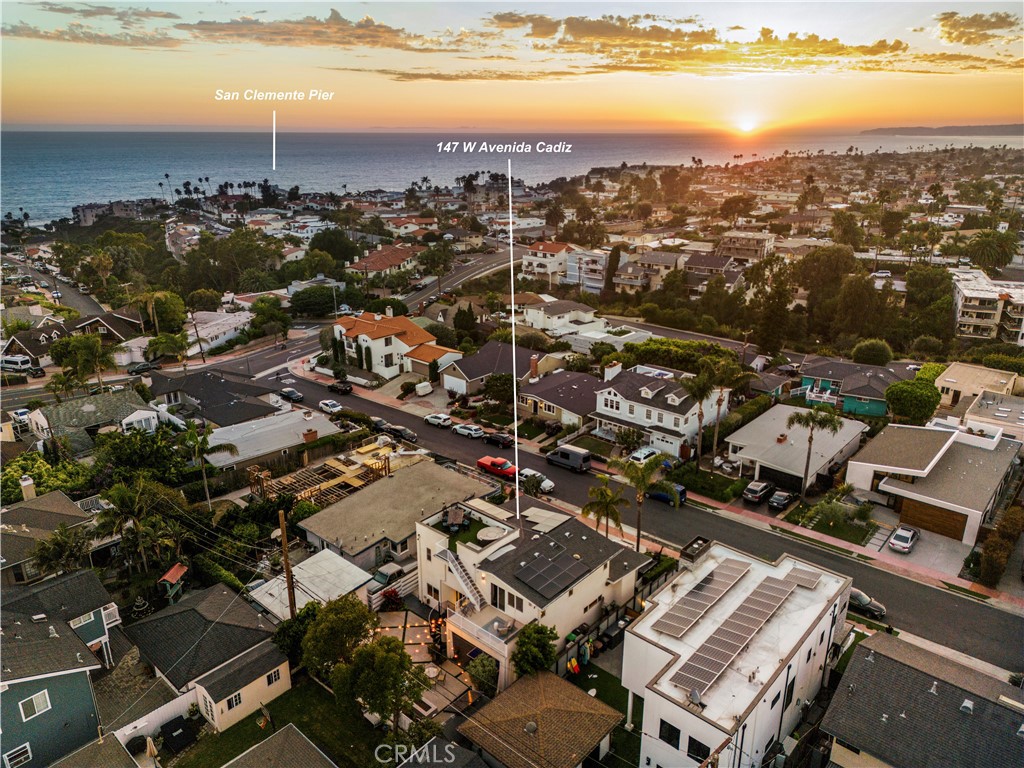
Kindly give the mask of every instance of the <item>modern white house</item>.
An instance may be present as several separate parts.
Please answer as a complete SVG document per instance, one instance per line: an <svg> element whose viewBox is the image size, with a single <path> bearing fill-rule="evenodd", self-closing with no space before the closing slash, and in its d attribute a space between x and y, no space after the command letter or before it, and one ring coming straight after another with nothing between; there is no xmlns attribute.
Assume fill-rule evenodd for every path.
<svg viewBox="0 0 1024 768"><path fill-rule="evenodd" d="M628 691L627 722L631 721L635 699L643 698L640 766L695 767L717 755L717 765L738 768L755 768L782 746L825 681L831 663L839 658L851 579L786 554L771 563L707 539L696 539L684 549L679 574L648 600L645 612L626 631L622 682Z"/></svg>
<svg viewBox="0 0 1024 768"><path fill-rule="evenodd" d="M755 480L768 481L788 490L804 492L803 477L807 459L809 430L803 427L789 427L786 423L792 414L805 410L794 406L778 404L725 439L729 449L730 460L741 464L741 474L752 475ZM807 474L807 486L813 485L819 475L827 476L859 449L863 434L869 430L866 423L840 417L841 429L834 434L824 430L816 430L814 434L809 468Z"/></svg>
<svg viewBox="0 0 1024 768"><path fill-rule="evenodd" d="M510 660L519 631L533 620L555 628L560 651L568 634L581 625L594 623L610 605L625 605L634 595L638 571L651 559L608 539L571 516L539 505L524 510L518 522L514 513L478 499L447 506L416 523L416 543L419 568L419 599L444 614L448 657L463 659L486 653L499 664L498 690L504 689L515 679Z"/></svg>
<svg viewBox="0 0 1024 768"><path fill-rule="evenodd" d="M387 379L393 378L404 372L412 370L414 358L407 359L406 355L422 345L435 345L435 337L405 316L394 316L389 307L384 315L367 312L354 316L340 318L334 327L335 336L343 345L346 358L354 362L357 367Z"/></svg>
<svg viewBox="0 0 1024 768"><path fill-rule="evenodd" d="M595 309L584 304L569 300L557 300L525 307L522 313L522 322L551 336L561 336L572 333L579 333L589 331L603 331L607 326L607 321L595 316Z"/></svg>
<svg viewBox="0 0 1024 768"><path fill-rule="evenodd" d="M254 316L251 312L245 310L236 312L224 312L196 311L191 313L185 327L189 343L188 356L191 357L224 344L238 337L241 332L249 327Z"/></svg>
<svg viewBox="0 0 1024 768"><path fill-rule="evenodd" d="M1001 428L969 421L963 428L889 425L849 461L846 479L856 489L881 495L889 506L900 515L900 521L972 545L977 541L979 530L984 526L993 524L999 502L1009 485L1021 446L1020 442L1004 438Z"/></svg>
<svg viewBox="0 0 1024 768"><path fill-rule="evenodd" d="M568 254L577 248L569 243L538 241L529 246L527 255L523 257L522 274L528 277L554 279L566 271Z"/></svg>
<svg viewBox="0 0 1024 768"><path fill-rule="evenodd" d="M650 446L673 456L687 455L688 446L695 446L698 427L698 403L679 385L678 378L684 375L680 372L648 365L639 365L624 371L620 362L605 366L605 387L597 391L596 409L590 416L596 422L596 433L611 437L621 428L640 428ZM718 391L703 402L705 426L713 424L716 417ZM723 404L722 417L728 412L728 406ZM726 389L726 401L730 393Z"/></svg>

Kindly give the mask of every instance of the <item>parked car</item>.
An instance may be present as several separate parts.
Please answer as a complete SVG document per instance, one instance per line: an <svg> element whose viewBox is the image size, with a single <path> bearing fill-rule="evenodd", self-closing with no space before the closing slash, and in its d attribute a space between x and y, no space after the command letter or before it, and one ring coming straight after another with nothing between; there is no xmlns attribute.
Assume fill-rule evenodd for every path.
<svg viewBox="0 0 1024 768"><path fill-rule="evenodd" d="M642 465L651 458L658 455L660 452L656 449L650 446L644 446L634 451L628 458L629 461Z"/></svg>
<svg viewBox="0 0 1024 768"><path fill-rule="evenodd" d="M287 386L279 391L279 395L283 398L291 402L299 402L303 401L304 397L302 394L295 389Z"/></svg>
<svg viewBox="0 0 1024 768"><path fill-rule="evenodd" d="M686 488L680 484L672 483L671 486L675 491L679 500L665 489L655 489L650 491L645 494L646 497L653 500L668 504L675 507L680 507L685 503L687 495Z"/></svg>
<svg viewBox="0 0 1024 768"><path fill-rule="evenodd" d="M760 504L770 497L777 488L773 483L761 481L754 481L747 486L742 495L744 499L755 504Z"/></svg>
<svg viewBox="0 0 1024 768"><path fill-rule="evenodd" d="M322 412L333 415L339 413L344 410L342 405L335 400L331 399L326 400L319 401L319 408Z"/></svg>
<svg viewBox="0 0 1024 768"><path fill-rule="evenodd" d="M150 371L159 369L161 367L158 363L146 361L130 364L126 370L129 375L140 375Z"/></svg>
<svg viewBox="0 0 1024 768"><path fill-rule="evenodd" d="M61 299L62 297L62 292L59 290L53 290L51 293L51 297L55 299Z"/></svg>
<svg viewBox="0 0 1024 768"><path fill-rule="evenodd" d="M853 587L850 594L849 610L873 619L880 620L885 618L886 614L886 609L884 605L873 599L865 593Z"/></svg>
<svg viewBox="0 0 1024 768"><path fill-rule="evenodd" d="M546 463L558 466L580 473L587 472L591 470L591 454L588 450L572 445L562 445L551 451L546 456Z"/></svg>
<svg viewBox="0 0 1024 768"><path fill-rule="evenodd" d="M414 443L418 442L418 436L414 431L402 425L390 425L390 428L386 430L386 432L397 439L403 440L407 442Z"/></svg>
<svg viewBox="0 0 1024 768"><path fill-rule="evenodd" d="M477 425L471 424L457 424L450 429L453 433L474 439L478 439L484 437L484 430Z"/></svg>
<svg viewBox="0 0 1024 768"><path fill-rule="evenodd" d="M662 463L662 467L666 472L683 466L685 462L679 457L667 456Z"/></svg>
<svg viewBox="0 0 1024 768"><path fill-rule="evenodd" d="M520 483L531 477L535 477L539 479L540 483L539 487L541 492L549 494L553 492L555 488L555 483L541 473L531 468L524 468L519 470L519 475Z"/></svg>
<svg viewBox="0 0 1024 768"><path fill-rule="evenodd" d="M391 424L382 418L378 417L370 417L371 427L375 432L386 432L393 427Z"/></svg>
<svg viewBox="0 0 1024 768"><path fill-rule="evenodd" d="M424 416L424 423L440 428L447 428L452 426L452 422L451 418L448 414L440 413L435 413Z"/></svg>
<svg viewBox="0 0 1024 768"><path fill-rule="evenodd" d="M30 411L28 408L20 408L10 411L10 415L13 421L18 424L27 424Z"/></svg>
<svg viewBox="0 0 1024 768"><path fill-rule="evenodd" d="M39 366L32 366L25 372L29 377L36 378L40 378L45 376L46 374L45 370Z"/></svg>
<svg viewBox="0 0 1024 768"><path fill-rule="evenodd" d="M331 392L344 395L345 394L350 394L353 390L352 384L342 381L331 382L326 388Z"/></svg>
<svg viewBox="0 0 1024 768"><path fill-rule="evenodd" d="M486 432L481 440L485 443L492 444L502 448L508 448L513 446L515 442L513 437L507 433L497 432Z"/></svg>
<svg viewBox="0 0 1024 768"><path fill-rule="evenodd" d="M879 270L871 274L871 277L881 279L892 278L892 272L889 270Z"/></svg>
<svg viewBox="0 0 1024 768"><path fill-rule="evenodd" d="M491 474L508 479L514 479L517 475L517 468L505 459L498 457L485 456L478 459L477 464L478 469Z"/></svg>
<svg viewBox="0 0 1024 768"><path fill-rule="evenodd" d="M772 509L779 511L783 511L788 508L790 504L798 498L798 495L794 493L780 490L775 492L768 500L768 506Z"/></svg>
<svg viewBox="0 0 1024 768"><path fill-rule="evenodd" d="M905 553L909 553L913 548L920 536L920 531L913 527L906 525L900 525L893 533L888 542L889 548L897 552Z"/></svg>

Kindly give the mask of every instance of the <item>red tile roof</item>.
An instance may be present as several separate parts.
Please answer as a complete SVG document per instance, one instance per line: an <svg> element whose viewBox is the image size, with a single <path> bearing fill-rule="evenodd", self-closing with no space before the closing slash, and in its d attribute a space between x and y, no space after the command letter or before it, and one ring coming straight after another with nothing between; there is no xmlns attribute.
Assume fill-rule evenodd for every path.
<svg viewBox="0 0 1024 768"><path fill-rule="evenodd" d="M170 584L175 584L183 577L188 570L188 567L180 563L177 563L168 570L161 578L158 582L166 582Z"/></svg>
<svg viewBox="0 0 1024 768"><path fill-rule="evenodd" d="M344 336L354 338L360 335L364 335L372 339L394 336L399 337L409 348L424 344L428 344L436 340L434 336L414 323L406 316L389 317L368 312L364 312L360 315L340 318L336 323L345 329Z"/></svg>

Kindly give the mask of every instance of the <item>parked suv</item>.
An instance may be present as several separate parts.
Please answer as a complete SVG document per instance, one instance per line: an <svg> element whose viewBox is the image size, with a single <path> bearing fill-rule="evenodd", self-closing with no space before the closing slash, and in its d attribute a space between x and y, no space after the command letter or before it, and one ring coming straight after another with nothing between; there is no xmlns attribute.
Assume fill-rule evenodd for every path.
<svg viewBox="0 0 1024 768"><path fill-rule="evenodd" d="M761 481L754 481L747 486L742 495L745 500L755 504L760 504L770 497L775 491L776 487L773 483Z"/></svg>

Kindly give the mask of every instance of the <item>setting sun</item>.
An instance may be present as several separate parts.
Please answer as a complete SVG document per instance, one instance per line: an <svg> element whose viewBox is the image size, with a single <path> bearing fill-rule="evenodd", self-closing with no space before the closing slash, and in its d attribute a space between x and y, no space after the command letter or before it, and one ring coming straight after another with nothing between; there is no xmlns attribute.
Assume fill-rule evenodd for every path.
<svg viewBox="0 0 1024 768"><path fill-rule="evenodd" d="M745 117L738 118L736 122L736 128L743 133L751 133L759 127L759 122L756 117L748 116L743 116Z"/></svg>

